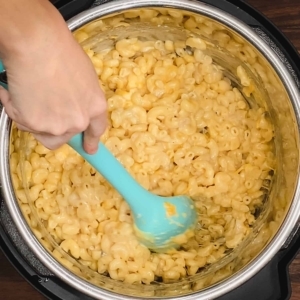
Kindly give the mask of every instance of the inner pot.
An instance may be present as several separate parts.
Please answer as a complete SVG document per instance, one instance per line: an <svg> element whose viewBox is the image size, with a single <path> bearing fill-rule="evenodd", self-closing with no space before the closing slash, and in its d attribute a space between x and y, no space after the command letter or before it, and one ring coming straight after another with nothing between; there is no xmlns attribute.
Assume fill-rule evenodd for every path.
<svg viewBox="0 0 300 300"><path fill-rule="evenodd" d="M299 218L298 187L298 129L299 93L293 80L274 52L248 27L228 14L200 2L182 1L136 1L132 2L116 1L83 12L68 22L69 28L91 58L107 96L110 110L123 104L124 99L132 98L132 93L123 93L121 99L113 96L123 83L117 80L106 81L109 77L114 75L109 69L114 67L114 60L103 66L101 59L114 48L127 59L137 59L140 54L155 51L161 51L166 54L175 53L167 58L176 60L179 67L181 58L189 67L189 57L196 57L201 64L211 63L217 77L220 70L226 78L224 85L229 82L241 98L241 109L246 106L256 112L261 112L262 117L249 124L249 129L261 129L261 139L251 151L258 150L252 161L252 165L257 167L265 148L269 149L267 158L262 160L261 170L258 180L263 181L255 196L244 198L238 203L232 199L234 193L229 193L225 188L234 184L234 173L239 174L247 168L232 170L227 166L230 182L226 182L224 176L218 186L215 175L212 183L203 183L195 187L189 182L188 190L199 203L199 212L207 214L201 216L198 233L209 228L210 217L229 211L236 221L225 225L217 219L228 234L207 242L198 236L201 241L195 249L197 259L189 265L190 254L184 254L184 248L180 253L187 271L195 274L174 279L169 275L162 280L157 276L151 284L129 283L118 277L122 273L117 269L115 280L113 271L108 275L106 270L101 275L98 271L104 266L103 261L95 267L93 262L103 255L103 249L89 248L93 253L79 253L78 246L67 236L62 240L59 232L49 232L49 216L57 214L49 200L56 192L57 181L56 174L48 175L48 181L33 185L33 158L49 163L48 170L58 174L62 168L56 164L68 158L61 152L50 152L37 143L29 134L17 132L3 112L1 119L1 180L8 209L22 236L32 250L51 272L78 290L97 299L183 298L188 299L204 299L217 297L237 287L257 273L281 248L293 231ZM163 89L159 80L148 87L158 100L161 106L169 106L170 102L162 97ZM204 126L196 130L203 135L219 136L229 128ZM236 150L233 145L229 145L218 143L219 152ZM214 89L223 89L209 76L204 80ZM103 140L113 152L118 150L106 134ZM143 86L134 86L139 76L131 76L131 89L143 90ZM63 230L71 237L74 227L66 225ZM203 101L208 108L214 95L211 91L212 96L204 100L197 94ZM248 227L242 233L238 231L247 218ZM83 164L79 157L74 156L73 165ZM188 106L190 94L187 98L180 95L180 99ZM144 50L136 49L138 43L144 43ZM226 97L218 100L225 102L224 106L230 107ZM240 154L242 161L244 152L235 152L235 160ZM252 169L248 172L255 177L256 169ZM119 252L114 252L114 259L118 259ZM229 203L219 199L229 197ZM161 122L161 115L157 115L156 121ZM251 131L252 136L254 142L256 131ZM138 98L136 103L142 103L143 98ZM215 153L215 148L204 147ZM215 110L216 115L226 112ZM191 80L184 85L194 85ZM211 230L210 235L216 234L216 230ZM136 121L136 125L142 125L142 121ZM157 193L165 193L162 187ZM118 122L112 117L111 124ZM192 272L194 262L197 270ZM71 181L75 185L76 177ZM127 218L123 222L130 224ZM132 120L136 115L130 114ZM249 220L251 214L254 222ZM213 115L207 119L214 119Z"/></svg>

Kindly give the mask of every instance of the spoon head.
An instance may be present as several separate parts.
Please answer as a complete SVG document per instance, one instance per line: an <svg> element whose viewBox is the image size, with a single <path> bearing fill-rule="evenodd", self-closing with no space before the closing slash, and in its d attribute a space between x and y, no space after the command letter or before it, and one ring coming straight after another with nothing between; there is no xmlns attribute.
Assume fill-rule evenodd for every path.
<svg viewBox="0 0 300 300"><path fill-rule="evenodd" d="M194 231L197 220L197 216L194 203L188 196L161 197L157 196L153 200L153 194L151 201L147 202L147 210L144 210L138 213L134 213L135 228L136 234L141 243L150 249L156 252L164 252L168 250L179 248L181 244L185 243L190 237L194 235Z"/></svg>

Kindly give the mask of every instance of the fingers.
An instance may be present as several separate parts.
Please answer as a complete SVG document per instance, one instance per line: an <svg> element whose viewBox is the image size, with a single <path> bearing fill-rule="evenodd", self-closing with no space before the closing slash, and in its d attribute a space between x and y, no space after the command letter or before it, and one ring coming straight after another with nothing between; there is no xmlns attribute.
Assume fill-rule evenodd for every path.
<svg viewBox="0 0 300 300"><path fill-rule="evenodd" d="M91 120L89 125L87 129L85 130L84 134L84 138L83 147L86 152L90 154L94 154L97 150L100 137L104 132L106 128L107 124L107 114L105 110L98 116ZM32 133L35 138L46 147L51 150L58 148L69 141L76 133L74 132L68 132L64 134L60 135L54 135L49 133L36 131L19 123L16 123L17 128L20 130Z"/></svg>
<svg viewBox="0 0 300 300"><path fill-rule="evenodd" d="M107 115L104 111L101 115L96 118L92 119L88 127L84 133L84 137L83 146L84 150L89 154L94 154L97 150L100 136L103 134L106 128L107 124Z"/></svg>
<svg viewBox="0 0 300 300"><path fill-rule="evenodd" d="M5 88L0 85L0 98L3 105L9 101L9 96L8 92Z"/></svg>
<svg viewBox="0 0 300 300"><path fill-rule="evenodd" d="M20 124L21 123L16 123L16 125L19 130L33 133L35 132L33 131L29 128Z"/></svg>
<svg viewBox="0 0 300 300"><path fill-rule="evenodd" d="M19 130L32 133L35 138L47 148L51 150L57 149L58 148L69 141L74 134L75 133L68 133L61 135L58 136L46 133L33 131L33 130L29 128L18 123L16 123L16 125Z"/></svg>
<svg viewBox="0 0 300 300"><path fill-rule="evenodd" d="M13 113L13 109L9 93L6 89L1 86L0 87L0 98L1 102L5 109L5 111L9 117L13 119L14 115Z"/></svg>
<svg viewBox="0 0 300 300"><path fill-rule="evenodd" d="M107 124L107 116L106 111L96 118L92 119L88 127L84 133L84 138L83 147L85 151L89 154L93 154L97 151L100 137L104 132L106 128ZM47 148L51 150L58 148L69 141L75 133L74 132L70 133L66 133L62 135L55 135L47 133L34 131L31 129L18 123L16 123L17 128L22 131L31 132L35 138Z"/></svg>
<svg viewBox="0 0 300 300"><path fill-rule="evenodd" d="M74 134L75 133L67 133L63 135L58 136L54 136L49 134L37 133L33 133L33 136L41 143L47 148L51 150L57 149L68 142Z"/></svg>

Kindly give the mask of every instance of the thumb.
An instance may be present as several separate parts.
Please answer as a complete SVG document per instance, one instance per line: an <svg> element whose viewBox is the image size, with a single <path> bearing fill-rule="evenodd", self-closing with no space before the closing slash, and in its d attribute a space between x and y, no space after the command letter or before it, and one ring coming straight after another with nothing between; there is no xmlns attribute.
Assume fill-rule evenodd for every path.
<svg viewBox="0 0 300 300"><path fill-rule="evenodd" d="M10 118L13 118L12 107L12 105L9 93L5 88L0 85L0 100L5 109L5 111Z"/></svg>

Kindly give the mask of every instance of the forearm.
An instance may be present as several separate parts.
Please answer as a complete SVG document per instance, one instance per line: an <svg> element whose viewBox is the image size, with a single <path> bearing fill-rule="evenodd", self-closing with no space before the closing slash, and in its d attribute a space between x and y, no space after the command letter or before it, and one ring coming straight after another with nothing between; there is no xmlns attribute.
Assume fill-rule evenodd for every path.
<svg viewBox="0 0 300 300"><path fill-rule="evenodd" d="M70 39L70 35L63 19L59 13L48 0L0 0L0 58L4 60L4 62L12 57L21 59L24 53L32 51L37 52L43 49L39 49L39 45L56 45L59 41L53 39L64 37ZM27 60L30 55L25 55Z"/></svg>

